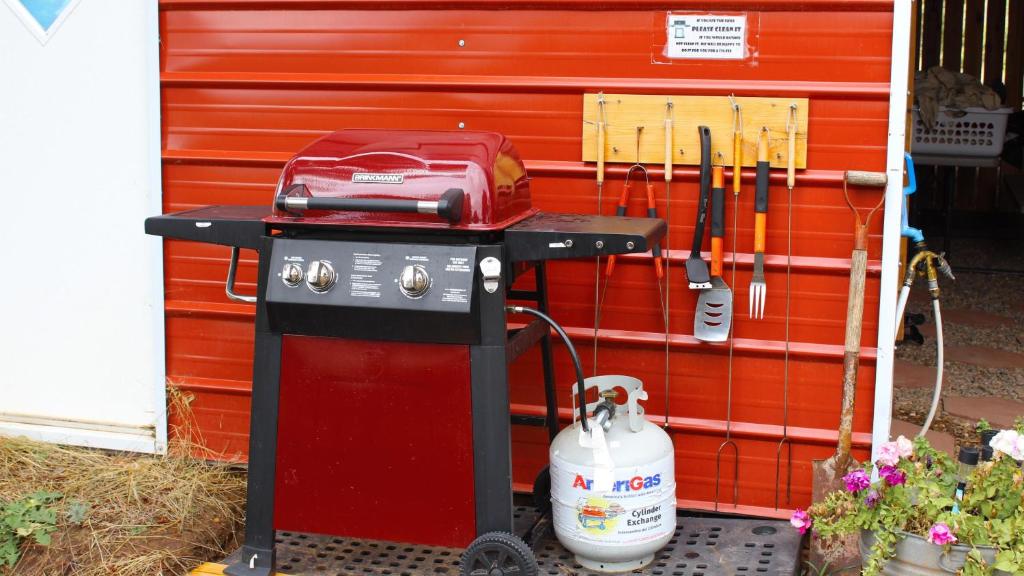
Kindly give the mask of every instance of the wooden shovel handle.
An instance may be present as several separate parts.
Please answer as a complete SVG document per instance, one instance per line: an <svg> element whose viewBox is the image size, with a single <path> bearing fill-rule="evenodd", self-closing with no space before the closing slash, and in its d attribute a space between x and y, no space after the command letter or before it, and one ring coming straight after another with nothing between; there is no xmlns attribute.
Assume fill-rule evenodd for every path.
<svg viewBox="0 0 1024 576"><path fill-rule="evenodd" d="M839 440L836 454L838 462L844 466L850 457L852 437L854 410L859 363L859 356L862 331L867 255L866 250L855 250L852 252L844 351L843 374L843 394L839 430Z"/></svg>

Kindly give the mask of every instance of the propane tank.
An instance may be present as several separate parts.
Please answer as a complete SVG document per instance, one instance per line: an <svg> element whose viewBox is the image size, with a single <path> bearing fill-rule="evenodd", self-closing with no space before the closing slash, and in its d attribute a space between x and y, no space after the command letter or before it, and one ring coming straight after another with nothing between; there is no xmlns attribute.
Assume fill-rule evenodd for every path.
<svg viewBox="0 0 1024 576"><path fill-rule="evenodd" d="M676 525L676 505L673 443L665 431L645 419L643 407L637 402L648 399L639 379L621 375L604 375L585 379L585 389L597 388L601 400L587 405L590 432L584 432L578 420L558 434L550 448L550 466L553 525L557 537L564 547L574 553L578 564L590 570L608 572L622 572L641 569L652 561L655 553L666 545L673 536ZM626 404L617 404L618 389L625 390Z"/></svg>

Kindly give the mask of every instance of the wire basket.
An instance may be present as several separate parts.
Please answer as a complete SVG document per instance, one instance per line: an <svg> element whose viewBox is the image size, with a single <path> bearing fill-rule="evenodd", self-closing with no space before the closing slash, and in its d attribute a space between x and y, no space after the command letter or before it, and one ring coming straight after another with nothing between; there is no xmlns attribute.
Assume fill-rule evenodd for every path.
<svg viewBox="0 0 1024 576"><path fill-rule="evenodd" d="M920 116L919 109L915 107L913 111L913 139L912 152L917 153L950 156L966 156L989 157L999 156L1003 148L1008 118L1013 109L1005 108L993 110L977 107L958 109L940 107L933 130L928 131Z"/></svg>

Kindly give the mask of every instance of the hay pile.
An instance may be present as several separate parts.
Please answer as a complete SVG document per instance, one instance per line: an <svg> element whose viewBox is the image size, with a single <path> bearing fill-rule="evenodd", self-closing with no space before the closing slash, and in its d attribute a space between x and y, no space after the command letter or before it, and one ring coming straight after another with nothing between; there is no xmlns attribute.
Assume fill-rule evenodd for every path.
<svg viewBox="0 0 1024 576"><path fill-rule="evenodd" d="M227 550L237 547L236 536L244 513L245 475L225 465L213 464L186 455L195 453L194 447L175 446L168 457L142 456L45 444L19 439L0 438L0 501L12 501L38 490L60 492L64 497L56 503L58 522L49 547L26 542L22 556L13 570L0 569L0 574L61 576L65 575L112 576L169 575L186 573L201 561L222 558Z"/></svg>

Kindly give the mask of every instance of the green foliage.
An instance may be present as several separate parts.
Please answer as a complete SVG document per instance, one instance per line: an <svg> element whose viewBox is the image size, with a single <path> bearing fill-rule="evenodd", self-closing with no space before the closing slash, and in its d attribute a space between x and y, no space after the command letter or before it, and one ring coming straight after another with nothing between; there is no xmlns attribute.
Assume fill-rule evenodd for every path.
<svg viewBox="0 0 1024 576"><path fill-rule="evenodd" d="M934 450L922 437L914 441L913 455L898 460L897 468L906 474L906 483L893 485L880 478L869 489L857 492L836 491L807 510L813 521L813 529L823 540L864 530L871 531L876 538L863 564L863 575L878 576L905 532L927 538L932 527L940 522L948 525L960 544L971 546L990 546L997 549L995 563L986 563L979 549L972 549L961 572L965 576L990 575L994 568L1014 574L1024 574L1024 476L1019 463L1009 456L997 452L994 460L980 464L967 480L967 488L957 514L952 512L957 481L955 464L947 454ZM869 475L875 466L866 463L864 469Z"/></svg>
<svg viewBox="0 0 1024 576"><path fill-rule="evenodd" d="M82 524L87 516L90 509L90 503L76 500L72 500L67 507L66 514L69 523L74 525L78 525Z"/></svg>
<svg viewBox="0 0 1024 576"><path fill-rule="evenodd" d="M986 431L992 430L992 426L990 424L986 419L982 418L977 423L975 427L976 431L979 435Z"/></svg>
<svg viewBox="0 0 1024 576"><path fill-rule="evenodd" d="M50 505L63 498L61 493L39 491L19 500L8 502L0 502L0 566L12 566L17 562L20 555L20 547L23 541L30 538L40 545L50 545L50 533L55 532L57 520L57 511Z"/></svg>

